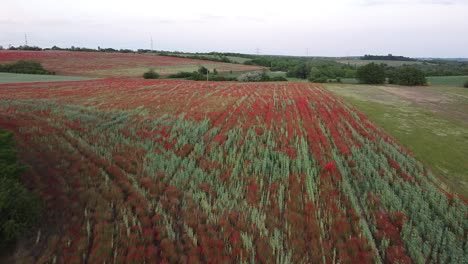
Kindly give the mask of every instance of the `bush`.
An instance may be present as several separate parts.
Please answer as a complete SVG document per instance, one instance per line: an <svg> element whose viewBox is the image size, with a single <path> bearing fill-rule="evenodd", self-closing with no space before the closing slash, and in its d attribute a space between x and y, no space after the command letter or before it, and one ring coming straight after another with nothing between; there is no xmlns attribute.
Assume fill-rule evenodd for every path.
<svg viewBox="0 0 468 264"><path fill-rule="evenodd" d="M370 64L365 65L358 68L356 75L360 83L367 84L381 84L385 83L385 68L383 64L379 65L374 63L370 63Z"/></svg>
<svg viewBox="0 0 468 264"><path fill-rule="evenodd" d="M256 71L254 72L249 72L238 76L237 80L241 82L255 82L270 81L270 79L268 75L267 75L265 71Z"/></svg>
<svg viewBox="0 0 468 264"><path fill-rule="evenodd" d="M196 72L177 72L179 73L172 74L166 77L169 78L189 78L193 76L195 74L199 74Z"/></svg>
<svg viewBox="0 0 468 264"><path fill-rule="evenodd" d="M209 73L209 71L206 67L202 66L200 68L199 66L198 73L204 75L205 75Z"/></svg>
<svg viewBox="0 0 468 264"><path fill-rule="evenodd" d="M0 72L18 73L29 74L30 74L52 75L56 73L48 71L38 62L34 61L27 61L21 60L16 62L8 64L0 65Z"/></svg>
<svg viewBox="0 0 468 264"><path fill-rule="evenodd" d="M406 66L406 65L397 68L390 73L392 74L389 74L389 83L392 84L412 86L421 85L427 85L427 80L425 76L424 72L412 66Z"/></svg>
<svg viewBox="0 0 468 264"><path fill-rule="evenodd" d="M468 80L464 83L464 87L467 88L468 88Z"/></svg>
<svg viewBox="0 0 468 264"><path fill-rule="evenodd" d="M144 79L157 79L161 76L153 69L150 69L150 70L144 73L143 76Z"/></svg>
<svg viewBox="0 0 468 264"><path fill-rule="evenodd" d="M0 131L0 251L2 251L8 246L14 243L27 229L33 225L39 216L39 204L37 198L31 193L21 184L20 179L21 168L17 165L16 153L14 150L13 138L12 133L4 131Z"/></svg>
<svg viewBox="0 0 468 264"><path fill-rule="evenodd" d="M236 81L236 78L234 77L226 77L221 75L217 75L213 74L214 75L210 75L209 80L212 81Z"/></svg>

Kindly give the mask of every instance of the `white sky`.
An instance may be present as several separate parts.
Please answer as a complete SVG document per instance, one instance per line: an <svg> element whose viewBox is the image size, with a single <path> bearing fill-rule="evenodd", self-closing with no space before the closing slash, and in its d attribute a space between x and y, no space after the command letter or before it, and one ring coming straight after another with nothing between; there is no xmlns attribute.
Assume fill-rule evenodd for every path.
<svg viewBox="0 0 468 264"><path fill-rule="evenodd" d="M48 47L55 45L66 47L72 46L126 48L150 48L150 36L154 37L154 49L189 51L225 51L255 53L258 47L261 54L278 54L305 55L308 48L308 55L327 56L337 56L390 53L416 57L468 57L468 0L298 0L276 1L235 0L231 1L211 0L162 0L135 0L129 1L111 0L0 0L0 45L24 45L24 33L28 35L29 45Z"/></svg>

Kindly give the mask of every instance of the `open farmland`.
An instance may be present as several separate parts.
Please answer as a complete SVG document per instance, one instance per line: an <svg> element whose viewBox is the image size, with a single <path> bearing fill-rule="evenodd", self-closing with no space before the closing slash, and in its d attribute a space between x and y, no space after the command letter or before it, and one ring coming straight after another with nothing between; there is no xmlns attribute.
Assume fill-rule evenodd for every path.
<svg viewBox="0 0 468 264"><path fill-rule="evenodd" d="M411 87L339 84L328 84L324 87L343 97L389 133L393 135L400 142L413 151L416 157L430 167L435 174L444 180L445 184L458 193L468 197L468 164L467 160L468 152L468 89L456 87Z"/></svg>
<svg viewBox="0 0 468 264"><path fill-rule="evenodd" d="M441 86L463 87L464 83L468 81L468 76L430 76L427 78L430 85Z"/></svg>
<svg viewBox="0 0 468 264"><path fill-rule="evenodd" d="M23 180L43 198L46 214L36 235L17 252L16 259L28 262L117 263L189 262L234 263L260 262L269 263L461 263L468 258L467 240L468 208L459 198L445 191L439 181L401 145L356 110L320 86L304 83L276 83L248 84L157 80L109 79L71 82L0 85L0 128L14 130L22 161L30 166Z"/></svg>
<svg viewBox="0 0 468 264"><path fill-rule="evenodd" d="M82 77L76 76L71 76L49 75L44 75L28 74L8 73L0 72L0 84L9 83L35 82L42 82L63 81L67 81L88 80L93 78Z"/></svg>
<svg viewBox="0 0 468 264"><path fill-rule="evenodd" d="M47 70L55 72L60 75L84 76L95 77L139 77L150 68L153 68L161 74L166 75L176 73L182 71L196 71L201 64L211 70L216 68L218 72L238 72L258 70L263 69L262 67L218 62L156 55L150 54L116 53L92 52L47 51L0 51L0 64L14 62L20 60L32 60L40 62Z"/></svg>

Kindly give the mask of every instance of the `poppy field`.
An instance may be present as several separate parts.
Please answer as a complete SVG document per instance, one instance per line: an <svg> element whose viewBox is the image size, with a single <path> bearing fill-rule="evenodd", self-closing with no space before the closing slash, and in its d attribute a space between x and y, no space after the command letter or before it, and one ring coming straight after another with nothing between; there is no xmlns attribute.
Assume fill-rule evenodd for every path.
<svg viewBox="0 0 468 264"><path fill-rule="evenodd" d="M231 71L238 72L259 70L263 69L262 67L249 65L225 63L220 62L199 60L150 54L116 53L92 52L52 51L8 51L0 51L0 64L15 62L21 60L31 60L39 62L48 70L60 75L96 77L139 77L150 68L155 68L160 74L165 75L176 73L180 71L192 71L197 70L200 65L204 65L211 70L216 68L218 72L227 72Z"/></svg>
<svg viewBox="0 0 468 264"><path fill-rule="evenodd" d="M438 179L405 148L361 113L330 92L315 84L303 83L246 83L119 79L111 79L45 83L0 84L0 128L14 131L21 161L28 166L23 178L25 184L42 198L46 214L19 259L40 263L464 263L468 258L468 207L463 199L442 189Z"/></svg>

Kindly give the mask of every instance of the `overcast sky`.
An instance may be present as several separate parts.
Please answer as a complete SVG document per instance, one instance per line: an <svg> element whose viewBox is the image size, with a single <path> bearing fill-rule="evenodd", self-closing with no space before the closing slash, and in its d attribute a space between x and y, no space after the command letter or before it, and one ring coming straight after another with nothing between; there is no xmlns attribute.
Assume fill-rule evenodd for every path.
<svg viewBox="0 0 468 264"><path fill-rule="evenodd" d="M189 51L222 51L255 53L258 47L260 54L274 54L307 55L324 56L337 56L390 53L415 57L468 57L468 0L285 0L281 1L235 0L230 1L214 0L134 0L130 1L112 0L0 0L0 45L23 45L25 32L28 37L28 44L44 47L55 45L66 47L72 46L126 48L150 48L150 37L154 39L154 49Z"/></svg>

